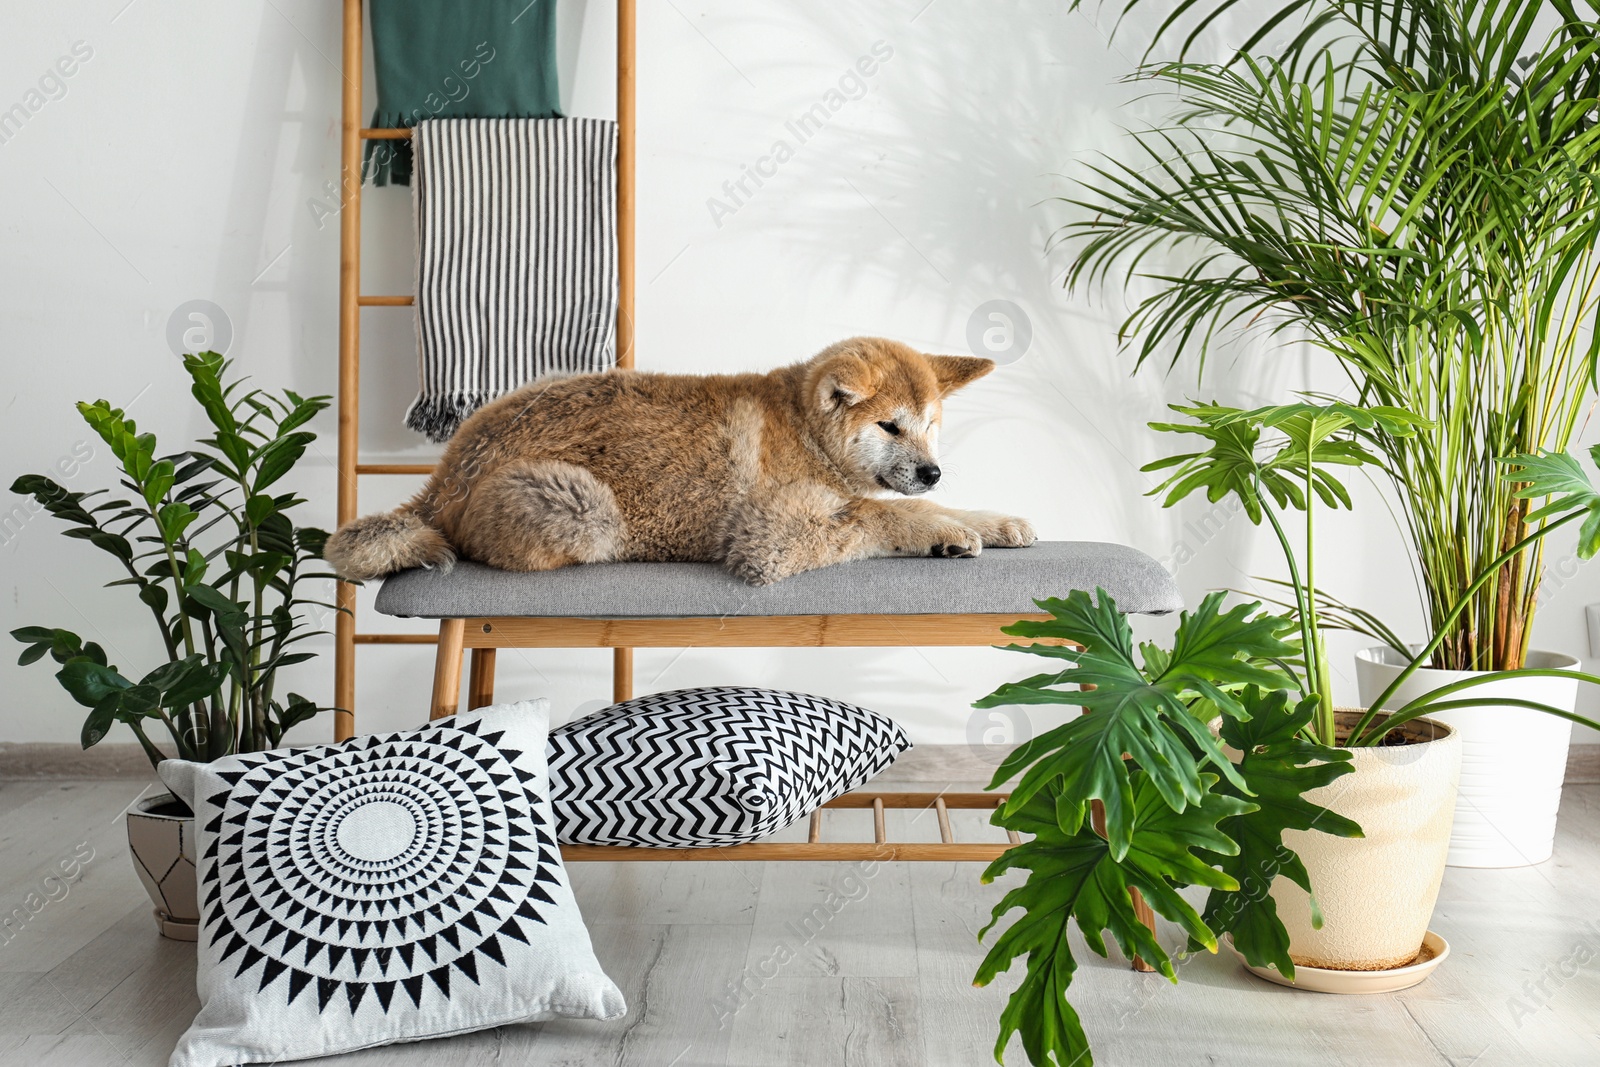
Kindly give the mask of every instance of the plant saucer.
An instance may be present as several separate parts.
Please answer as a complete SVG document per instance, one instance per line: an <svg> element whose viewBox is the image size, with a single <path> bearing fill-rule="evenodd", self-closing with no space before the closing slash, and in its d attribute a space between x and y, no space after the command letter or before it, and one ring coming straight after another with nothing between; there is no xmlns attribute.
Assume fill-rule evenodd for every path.
<svg viewBox="0 0 1600 1067"><path fill-rule="evenodd" d="M1449 945L1442 937L1430 930L1425 935L1421 951L1415 961L1405 966L1384 970L1362 971L1328 969L1305 966L1295 966L1296 978L1291 981L1274 968L1253 966L1234 948L1231 937L1223 939L1227 946L1252 974L1279 985L1317 992L1339 994L1370 994L1394 992L1412 987L1424 981L1450 953Z"/></svg>

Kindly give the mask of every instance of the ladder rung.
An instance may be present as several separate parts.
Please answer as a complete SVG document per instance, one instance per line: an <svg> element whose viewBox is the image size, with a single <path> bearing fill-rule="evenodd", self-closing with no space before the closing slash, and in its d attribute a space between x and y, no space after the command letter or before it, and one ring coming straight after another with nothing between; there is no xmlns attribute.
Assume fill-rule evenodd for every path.
<svg viewBox="0 0 1600 1067"><path fill-rule="evenodd" d="M415 301L413 295L364 295L357 298L358 306L413 306Z"/></svg>
<svg viewBox="0 0 1600 1067"><path fill-rule="evenodd" d="M363 464L357 463L355 474L414 475L424 475L431 474L435 468L433 464Z"/></svg>
<svg viewBox="0 0 1600 1067"><path fill-rule="evenodd" d="M411 128L360 128L360 135L363 139L376 140L402 140L409 139L413 132Z"/></svg>
<svg viewBox="0 0 1600 1067"><path fill-rule="evenodd" d="M920 809L934 807L941 797L950 809L991 809L1005 801L1010 795L983 792L975 793L941 793L887 791L883 792L852 792L843 794L825 803L824 808L872 808L878 802L891 809Z"/></svg>

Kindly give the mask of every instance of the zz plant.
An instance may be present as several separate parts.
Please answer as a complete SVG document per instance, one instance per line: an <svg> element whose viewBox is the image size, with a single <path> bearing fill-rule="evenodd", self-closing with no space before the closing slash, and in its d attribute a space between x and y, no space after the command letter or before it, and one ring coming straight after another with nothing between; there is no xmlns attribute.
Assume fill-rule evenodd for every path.
<svg viewBox="0 0 1600 1067"><path fill-rule="evenodd" d="M304 695L277 693L278 671L314 656L295 647L317 632L303 609L327 604L304 595L303 583L331 578L319 565L326 532L296 525L290 513L305 501L291 492L271 492L316 438L306 426L330 399L246 388L243 380L224 381L230 364L214 351L183 357L191 388L213 431L190 451L159 456L157 438L104 400L76 405L83 418L106 443L118 464L125 497L103 499L109 491L71 492L46 476L28 474L15 480L12 491L29 495L68 527L64 535L83 540L113 557L125 575L107 585L131 587L153 620L166 660L134 679L110 662L102 646L67 629L32 625L11 632L25 646L19 664L51 659L61 686L89 712L80 735L84 749L101 742L115 722L128 725L153 765L168 757L149 735L154 730L179 758L202 761L275 747L289 728L323 710Z"/></svg>

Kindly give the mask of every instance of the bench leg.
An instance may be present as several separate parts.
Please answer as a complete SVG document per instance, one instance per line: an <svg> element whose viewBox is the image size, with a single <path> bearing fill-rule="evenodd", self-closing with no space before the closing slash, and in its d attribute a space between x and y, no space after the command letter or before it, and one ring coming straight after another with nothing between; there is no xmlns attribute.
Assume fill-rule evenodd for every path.
<svg viewBox="0 0 1600 1067"><path fill-rule="evenodd" d="M631 699L633 692L633 648L615 648L613 662L613 701L618 703Z"/></svg>
<svg viewBox="0 0 1600 1067"><path fill-rule="evenodd" d="M445 619L440 621L440 626L430 714L430 719L437 719L455 714L458 707L465 629L465 619Z"/></svg>
<svg viewBox="0 0 1600 1067"><path fill-rule="evenodd" d="M469 710L485 707L492 704L493 700L496 660L496 648L475 648L471 650L468 690L469 695L468 704Z"/></svg>

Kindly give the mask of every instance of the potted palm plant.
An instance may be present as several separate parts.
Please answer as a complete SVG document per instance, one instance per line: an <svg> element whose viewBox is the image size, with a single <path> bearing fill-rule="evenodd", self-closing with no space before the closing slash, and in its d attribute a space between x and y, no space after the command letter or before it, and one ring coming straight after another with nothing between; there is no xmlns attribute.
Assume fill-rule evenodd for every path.
<svg viewBox="0 0 1600 1067"><path fill-rule="evenodd" d="M1351 619L1386 643L1359 663L1364 702L1373 703L1403 669L1407 695L1521 667L1576 666L1573 658L1529 648L1542 566L1539 543L1528 541L1531 505L1496 470L1493 457L1565 451L1593 397L1600 338L1600 202L1594 183L1600 168L1600 25L1594 0L1513 0L1495 4L1434 0L1376 4L1350 0L1279 0L1228 63L1164 63L1142 66L1133 76L1177 97L1175 124L1132 135L1137 157L1095 167L1072 201L1088 213L1064 232L1076 249L1068 286L1124 279L1127 263L1153 263L1176 248L1194 253L1186 265L1144 273L1154 288L1133 310L1122 331L1142 362L1173 350L1203 362L1210 341L1231 326L1302 338L1336 358L1364 405L1386 405L1420 413L1429 423L1414 434L1394 435L1381 425L1361 432L1390 478L1417 567L1432 651L1426 664L1410 669L1412 646L1365 617ZM1508 698L1471 713L1443 713L1461 731L1470 768L1451 862L1496 866L1537 861L1549 855L1569 727L1520 706L1520 700L1572 708L1577 684L1569 678L1517 674L1495 691ZM1166 9L1157 41L1177 33L1187 51L1233 0L1180 0ZM1260 54L1273 33L1289 38L1276 57ZM1523 546L1508 564L1490 566L1511 545Z"/></svg>
<svg viewBox="0 0 1600 1067"><path fill-rule="evenodd" d="M302 583L333 577L320 568L324 531L296 525L290 513L304 501L292 493L270 491L296 464L316 436L305 427L330 398L270 393L223 380L230 364L214 351L183 357L193 393L214 431L191 451L159 456L156 438L107 402L80 403L77 410L115 455L126 498L104 499L109 491L71 492L44 475L18 477L11 491L29 495L68 527L64 535L88 542L114 558L123 576L107 585L130 587L151 616L165 656L150 670L130 676L110 662L102 646L64 628L31 625L11 632L25 646L18 663L54 661L62 688L88 711L80 736L84 749L99 743L117 722L128 727L154 766L167 757L204 761L278 746L286 730L324 709L303 695L277 693L278 671L313 656L297 646L318 631L306 614L306 607L334 607L306 597ZM199 915L194 878L192 813L168 793L139 800L127 818L135 868L153 901L159 930L172 938L195 940Z"/></svg>
<svg viewBox="0 0 1600 1067"><path fill-rule="evenodd" d="M996 1058L1017 1033L1032 1063L1093 1063L1086 1035L1065 996L1076 970L1066 930L1075 921L1091 949L1104 956L1108 931L1121 948L1176 981L1172 957L1141 923L1134 896L1187 933L1189 950L1215 950L1223 935L1257 975L1327 991L1380 993L1424 979L1449 948L1427 928L1444 869L1461 759L1459 738L1437 715L1484 701L1473 693L1517 674L1541 678L1556 672L1534 667L1473 678L1407 700L1394 711L1336 708L1329 695L1315 588L1315 507L1349 506L1348 491L1325 468L1381 462L1361 441L1380 425L1393 434L1419 433L1421 420L1401 410L1304 403L1245 411L1213 404L1177 408L1193 421L1156 424L1157 429L1201 437L1206 446L1150 465L1170 475L1158 490L1169 505L1202 490L1213 502L1233 494L1254 522L1270 524L1286 557L1295 610L1270 616L1253 603L1222 610L1223 592L1181 618L1171 649L1135 645L1126 623L1104 593L1037 602L1054 618L1005 628L1013 636L1071 642L1010 647L1065 662L1068 666L1003 686L977 706L1035 703L1078 704L1088 713L1022 746L999 767L990 788L1019 779L993 822L1033 837L989 866L984 879L1025 868L1029 878L995 905L992 926L1022 908L985 957L976 980L983 985L1024 955L1028 972L1002 1014ZM1570 455L1513 456L1502 463L1517 499L1547 501L1530 514L1529 543L1582 521L1579 550L1586 559L1600 549L1600 494ZM1456 614L1529 544L1514 544L1494 558L1451 609ZM1279 512L1305 511L1304 545L1298 552ZM1596 725L1572 712L1528 701L1529 712ZM1211 890L1202 913L1177 892L1190 885ZM1407 665L1414 673L1433 651L1424 646Z"/></svg>

